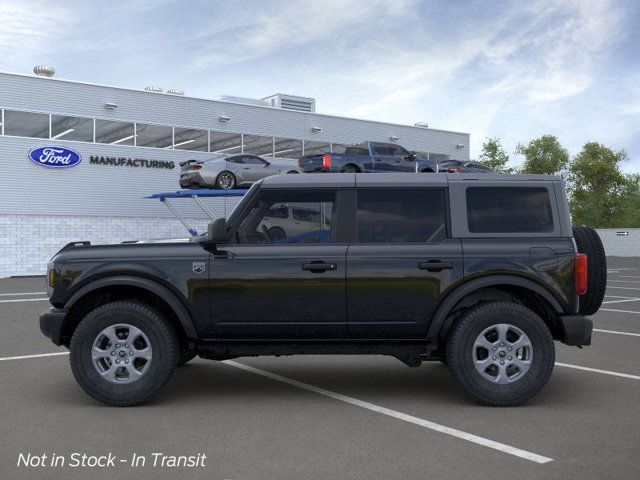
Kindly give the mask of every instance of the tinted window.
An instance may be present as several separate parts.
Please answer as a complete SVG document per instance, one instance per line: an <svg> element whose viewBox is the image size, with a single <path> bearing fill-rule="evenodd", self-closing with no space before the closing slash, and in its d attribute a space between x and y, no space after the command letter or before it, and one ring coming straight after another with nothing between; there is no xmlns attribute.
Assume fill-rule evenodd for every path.
<svg viewBox="0 0 640 480"><path fill-rule="evenodd" d="M444 200L444 192L440 189L415 189L411 190L385 189L358 190L357 199L357 237L359 243L436 243L442 241L446 236Z"/></svg>
<svg viewBox="0 0 640 480"><path fill-rule="evenodd" d="M264 165L267 163L262 159L258 157L254 156L244 156L243 159L245 164Z"/></svg>
<svg viewBox="0 0 640 480"><path fill-rule="evenodd" d="M246 157L237 156L235 157L230 157L226 159L227 162L241 164L245 163L244 158Z"/></svg>
<svg viewBox="0 0 640 480"><path fill-rule="evenodd" d="M357 147L349 147L345 149L345 154L350 155L357 155L368 156L369 152L367 148Z"/></svg>
<svg viewBox="0 0 640 480"><path fill-rule="evenodd" d="M471 187L466 189L466 196L469 231L473 233L536 233L551 232L554 228L548 189L541 187Z"/></svg>
<svg viewBox="0 0 640 480"><path fill-rule="evenodd" d="M385 145L376 145L373 147L375 151L375 155L386 156L390 155L389 147Z"/></svg>
<svg viewBox="0 0 640 480"><path fill-rule="evenodd" d="M466 164L467 167L472 168L490 173L492 170L484 165L479 163L473 163L471 162Z"/></svg>
<svg viewBox="0 0 640 480"><path fill-rule="evenodd" d="M396 157L403 157L409 153L401 147L396 145L390 145L386 148L388 148L389 152L390 155Z"/></svg>
<svg viewBox="0 0 640 480"><path fill-rule="evenodd" d="M333 215L335 192L327 191L275 191L261 190L246 214L237 232L237 242L243 244L264 244L271 243L278 244L301 243L329 243L331 238L331 227ZM293 215L287 215L290 207Z"/></svg>

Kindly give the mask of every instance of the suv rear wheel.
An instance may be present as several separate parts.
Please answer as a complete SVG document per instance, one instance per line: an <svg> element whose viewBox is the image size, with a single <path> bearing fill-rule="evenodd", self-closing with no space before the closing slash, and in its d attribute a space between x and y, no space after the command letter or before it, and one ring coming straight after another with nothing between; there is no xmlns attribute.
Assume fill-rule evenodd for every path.
<svg viewBox="0 0 640 480"><path fill-rule="evenodd" d="M552 336L547 326L539 316L524 306L509 302L490 302L473 307L461 316L453 326L448 336L446 356L447 364L460 384L479 402L492 406L513 406L523 403L537 393L547 382L553 369L555 360L555 350Z"/></svg>
<svg viewBox="0 0 640 480"><path fill-rule="evenodd" d="M132 406L145 402L158 392L167 382L176 368L179 354L179 344L172 325L156 310L145 304L132 301L119 301L103 305L90 312L80 323L73 334L70 346L70 358L71 368L77 382L89 395L106 404L114 406Z"/></svg>

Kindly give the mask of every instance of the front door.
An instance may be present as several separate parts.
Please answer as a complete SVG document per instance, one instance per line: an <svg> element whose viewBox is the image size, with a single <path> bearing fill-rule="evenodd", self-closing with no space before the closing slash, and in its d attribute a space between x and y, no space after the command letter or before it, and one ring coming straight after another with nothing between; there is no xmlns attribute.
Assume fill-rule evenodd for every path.
<svg viewBox="0 0 640 480"><path fill-rule="evenodd" d="M425 339L431 317L442 297L442 292L463 279L463 261L460 240L449 238L445 210L445 188L374 189L357 190L356 240L347 251L347 313L349 337L360 339Z"/></svg>
<svg viewBox="0 0 640 480"><path fill-rule="evenodd" d="M245 211L239 225L231 226L232 243L219 246L211 261L211 306L213 326L217 338L260 339L346 339L346 297L345 293L347 245L337 243L335 224L337 220L335 190L276 190L262 189ZM305 212L294 220L293 211Z"/></svg>

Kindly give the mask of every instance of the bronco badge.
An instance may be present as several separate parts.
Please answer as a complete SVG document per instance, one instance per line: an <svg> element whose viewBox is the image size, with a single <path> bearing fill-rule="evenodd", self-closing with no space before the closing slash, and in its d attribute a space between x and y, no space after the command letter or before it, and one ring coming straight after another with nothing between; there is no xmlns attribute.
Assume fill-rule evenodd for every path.
<svg viewBox="0 0 640 480"><path fill-rule="evenodd" d="M199 274L203 273L205 270L206 266L205 262L193 262L192 267L194 273Z"/></svg>

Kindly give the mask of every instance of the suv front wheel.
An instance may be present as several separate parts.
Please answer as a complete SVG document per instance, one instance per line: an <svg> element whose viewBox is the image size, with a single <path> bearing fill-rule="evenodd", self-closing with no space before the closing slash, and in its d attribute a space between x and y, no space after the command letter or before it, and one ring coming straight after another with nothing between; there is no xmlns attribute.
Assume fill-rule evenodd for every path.
<svg viewBox="0 0 640 480"><path fill-rule="evenodd" d="M508 302L490 302L473 307L463 314L452 327L448 336L446 356L447 364L458 381L477 401L492 406L514 406L523 403L541 390L548 380L553 370L555 359L554 341L548 327L540 317L531 310L519 304Z"/></svg>
<svg viewBox="0 0 640 480"><path fill-rule="evenodd" d="M113 406L133 406L146 401L158 392L167 382L175 370L179 357L179 343L172 325L157 311L148 305L133 301L118 301L100 306L87 314L74 331L70 346L70 362L72 371L77 382L89 395L106 404Z"/></svg>

